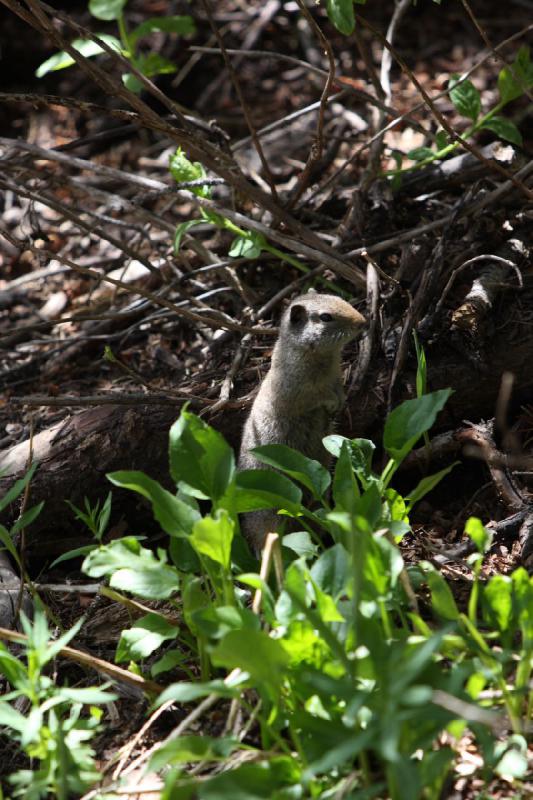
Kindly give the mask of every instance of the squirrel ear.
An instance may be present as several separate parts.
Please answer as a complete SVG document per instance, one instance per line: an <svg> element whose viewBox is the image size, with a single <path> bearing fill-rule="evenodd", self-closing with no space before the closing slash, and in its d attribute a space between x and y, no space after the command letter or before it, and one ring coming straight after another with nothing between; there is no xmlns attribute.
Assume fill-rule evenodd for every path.
<svg viewBox="0 0 533 800"><path fill-rule="evenodd" d="M299 304L295 304L290 307L290 322L293 324L299 324L303 322L307 319L307 312L305 306Z"/></svg>

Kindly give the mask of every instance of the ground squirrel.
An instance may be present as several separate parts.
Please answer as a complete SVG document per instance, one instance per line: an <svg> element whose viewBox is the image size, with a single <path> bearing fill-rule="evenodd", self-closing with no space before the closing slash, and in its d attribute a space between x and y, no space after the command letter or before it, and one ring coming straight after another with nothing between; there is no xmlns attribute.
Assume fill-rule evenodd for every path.
<svg viewBox="0 0 533 800"><path fill-rule="evenodd" d="M341 352L344 345L361 331L366 323L365 318L345 301L333 295L311 293L295 298L282 316L279 336L273 351L270 369L261 385L244 428L240 451L239 469L267 468L249 451L256 446L274 443L285 444L324 464L327 464L327 454L321 439L331 432L334 419L344 402L341 368ZM247 513L241 517L241 526L244 534L256 553L260 552L268 532L279 528L280 518L275 511L267 510Z"/></svg>

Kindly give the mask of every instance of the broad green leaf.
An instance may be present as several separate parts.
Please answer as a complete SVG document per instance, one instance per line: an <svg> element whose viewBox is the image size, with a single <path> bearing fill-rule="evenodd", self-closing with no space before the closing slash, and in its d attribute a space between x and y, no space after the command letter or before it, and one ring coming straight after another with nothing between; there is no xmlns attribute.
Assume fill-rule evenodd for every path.
<svg viewBox="0 0 533 800"><path fill-rule="evenodd" d="M115 20L120 17L127 2L127 0L89 0L89 10L92 16L105 21Z"/></svg>
<svg viewBox="0 0 533 800"><path fill-rule="evenodd" d="M137 568L123 568L115 572L110 578L109 583L111 587L129 592L139 597L152 600L167 599L176 593L179 588L179 574L175 568L157 561L154 558L154 563L149 565L143 564Z"/></svg>
<svg viewBox="0 0 533 800"><path fill-rule="evenodd" d="M344 511L348 513L353 513L355 503L360 494L359 488L354 473L347 440L342 442L341 450L335 468L332 491L336 510Z"/></svg>
<svg viewBox="0 0 533 800"><path fill-rule="evenodd" d="M222 640L229 632L246 630L257 631L260 627L259 617L249 609L232 606L216 606L212 603L192 613L192 617L194 621L195 631L199 632L212 642Z"/></svg>
<svg viewBox="0 0 533 800"><path fill-rule="evenodd" d="M238 740L232 737L219 737L215 738L208 736L185 735L174 739L159 747L154 753L149 762L149 769L155 771L160 770L170 765L201 761L223 761L239 746Z"/></svg>
<svg viewBox="0 0 533 800"><path fill-rule="evenodd" d="M165 532L172 536L186 536L190 534L195 523L200 517L199 512L164 488L156 481L139 471L119 471L112 473L108 473L107 477L114 485L134 491L147 499L151 502L155 517Z"/></svg>
<svg viewBox="0 0 533 800"><path fill-rule="evenodd" d="M317 555L318 551L318 547L313 542L311 537L307 531L299 531L297 532L289 533L284 535L281 542L282 546L294 552L298 556L302 556L311 558Z"/></svg>
<svg viewBox="0 0 533 800"><path fill-rule="evenodd" d="M174 649L166 652L159 660L152 664L150 672L153 678L157 678L159 675L174 669L178 666L182 666L186 667L188 659L188 654L178 649Z"/></svg>
<svg viewBox="0 0 533 800"><path fill-rule="evenodd" d="M302 497L302 492L289 478L271 470L244 470L237 473L235 481L236 492L235 496L238 513L269 508L284 508L292 513L298 513Z"/></svg>
<svg viewBox="0 0 533 800"><path fill-rule="evenodd" d="M108 703L118 698L118 695L113 692L103 689L95 687L83 687L77 688L61 687L57 689L59 697L72 703L93 704L101 704Z"/></svg>
<svg viewBox="0 0 533 800"><path fill-rule="evenodd" d="M292 759L285 756L269 757L269 761L256 764L246 763L210 777L199 784L198 781L185 781L176 786L175 777L172 781L171 800L298 800L303 797L300 785L300 773ZM290 761L291 767L285 765Z"/></svg>
<svg viewBox="0 0 533 800"><path fill-rule="evenodd" d="M513 587L511 577L502 575L494 575L484 587L482 595L483 607L486 615L492 624L497 627L499 631L504 632L508 629L512 618L513 608L513 601L512 597Z"/></svg>
<svg viewBox="0 0 533 800"><path fill-rule="evenodd" d="M354 0L327 0L326 4L326 8L329 19L340 32L346 35L350 35L353 31L355 27L355 18L353 6Z"/></svg>
<svg viewBox="0 0 533 800"><path fill-rule="evenodd" d="M177 570L156 557L150 550L141 547L138 541L132 537L126 537L106 545L96 548L88 555L82 566L83 571L91 577L109 576L112 587L130 591L148 599L166 599L176 592L179 587L179 576Z"/></svg>
<svg viewBox="0 0 533 800"><path fill-rule="evenodd" d="M253 630L231 631L224 638L211 652L211 659L214 665L224 667L230 670L238 668L250 674L255 686L258 691L266 689L272 697L278 698L288 661L288 656L281 643L271 638L264 631L254 631Z"/></svg>
<svg viewBox="0 0 533 800"><path fill-rule="evenodd" d="M76 63L74 58L70 54L65 51L59 51L43 62L37 69L35 73L36 77L41 78L50 72L67 68ZM104 52L103 48L93 40L77 39L72 42L71 46L87 59ZM119 52L123 51L120 41L115 37L107 34L97 33L98 37L110 47Z"/></svg>
<svg viewBox="0 0 533 800"><path fill-rule="evenodd" d="M137 620L129 630L123 630L117 647L116 658L117 662L133 661L137 662L148 656L158 648L167 640L175 639L179 633L179 628L167 621L159 614L151 613Z"/></svg>
<svg viewBox="0 0 533 800"><path fill-rule="evenodd" d="M262 242L255 237L248 234L244 236L238 236L234 239L228 252L229 257L256 259L261 255L262 249ZM265 241L263 236L261 239Z"/></svg>
<svg viewBox="0 0 533 800"><path fill-rule="evenodd" d="M470 119L474 122L477 120L481 109L481 103L479 91L475 87L470 80L467 79L459 83L460 77L456 74L451 77L449 84L450 90L449 92L451 101L456 109L461 115Z"/></svg>
<svg viewBox="0 0 533 800"><path fill-rule="evenodd" d="M229 569L231 560L231 546L235 530L235 523L224 509L219 509L214 517L208 516L198 520L194 525L189 541L194 549L198 554L207 556L227 570Z"/></svg>
<svg viewBox="0 0 533 800"><path fill-rule="evenodd" d="M243 683L244 678L241 673L236 681L230 684L222 680L215 680L203 683L202 682L194 683L185 681L169 685L157 698L154 704L155 707L159 707L170 700L180 704L189 703L212 694L230 698L240 694L239 686Z"/></svg>
<svg viewBox="0 0 533 800"><path fill-rule="evenodd" d="M523 46L519 50L516 58L512 65L512 70L506 66L500 72L498 78L498 88L502 104L506 104L522 95L525 89L530 89L533 85L533 65L530 60L529 51L529 47Z"/></svg>
<svg viewBox="0 0 533 800"><path fill-rule="evenodd" d="M465 532L473 541L479 553L483 554L487 552L491 545L492 539L492 535L478 518L470 517L467 521L464 528Z"/></svg>
<svg viewBox="0 0 533 800"><path fill-rule="evenodd" d="M425 563L426 578L431 592L431 605L434 612L440 617L446 620L454 621L459 619L459 612L449 585L442 576L431 564Z"/></svg>
<svg viewBox="0 0 533 800"><path fill-rule="evenodd" d="M350 559L348 553L342 545L336 544L325 551L317 560L313 565L310 571L311 576L319 588L330 595L335 599L337 599L346 592L351 573Z"/></svg>
<svg viewBox="0 0 533 800"><path fill-rule="evenodd" d="M406 500L408 513L417 502L418 502L436 486L456 465L460 463L458 460L447 467L432 475L424 477L405 499Z"/></svg>
<svg viewBox="0 0 533 800"><path fill-rule="evenodd" d="M330 474L320 462L309 458L284 444L270 444L257 447L252 450L257 459L285 473L302 484L309 489L316 500L320 500L329 487L331 480Z"/></svg>
<svg viewBox="0 0 533 800"><path fill-rule="evenodd" d="M522 136L519 130L513 122L503 117L496 115L485 121L483 123L481 127L492 131L502 139L518 146L522 146L523 142Z"/></svg>
<svg viewBox="0 0 533 800"><path fill-rule="evenodd" d="M24 733L28 725L28 721L26 717L16 710L8 703L0 701L0 726L6 726L20 733Z"/></svg>
<svg viewBox="0 0 533 800"><path fill-rule="evenodd" d="M388 415L384 428L383 443L385 448L397 463L401 462L422 435L432 427L438 414L442 409L452 393L452 389L443 389L414 399L405 401Z"/></svg>
<svg viewBox="0 0 533 800"><path fill-rule="evenodd" d="M221 498L235 475L235 461L233 452L222 435L194 414L184 409L170 430L169 443L170 471L176 486L180 483L187 487L187 493L200 498L210 498L215 502Z"/></svg>
<svg viewBox="0 0 533 800"><path fill-rule="evenodd" d="M129 41L133 47L140 38L154 32L176 33L182 36L192 34L196 31L194 20L191 16L178 15L176 16L167 16L151 18L143 22L129 33Z"/></svg>
<svg viewBox="0 0 533 800"><path fill-rule="evenodd" d="M338 435L333 434L326 437L322 440L325 448L329 452L335 457L339 459L342 448L345 442L348 449L353 469L361 484L365 489L377 480L372 473L371 466L375 445L371 440L360 438L351 439Z"/></svg>
<svg viewBox="0 0 533 800"><path fill-rule="evenodd" d="M496 774L503 777L507 780L512 779L526 779L531 765L528 756L528 745L526 740L521 734L515 734L509 737L507 741L497 742L495 746L495 755L498 757L501 753L501 757L495 769Z"/></svg>
<svg viewBox="0 0 533 800"><path fill-rule="evenodd" d="M25 665L9 651L5 645L0 642L0 672L13 686L17 686L27 675L27 671Z"/></svg>

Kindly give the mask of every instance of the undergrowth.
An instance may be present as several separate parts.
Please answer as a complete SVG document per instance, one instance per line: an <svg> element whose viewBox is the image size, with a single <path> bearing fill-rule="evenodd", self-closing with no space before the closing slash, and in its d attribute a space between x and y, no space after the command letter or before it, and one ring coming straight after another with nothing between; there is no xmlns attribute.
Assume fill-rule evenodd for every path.
<svg viewBox="0 0 533 800"><path fill-rule="evenodd" d="M409 530L411 509L454 465L424 478L403 497L390 485L401 462L433 424L451 392L442 390L404 402L387 417L382 444L389 458L381 473L374 470L372 441L332 435L323 441L335 461L333 472L284 445L268 445L254 451L269 469L236 472L234 453L219 433L185 408L170 431L169 460L175 491L169 491L142 472L122 471L107 475L112 484L144 496L168 539L168 547L153 551L135 534L103 544L111 503L77 512L98 538L84 559L83 571L92 578L106 579L119 600L124 592L149 601L166 601L169 611L151 610L120 635L115 660L167 686L159 696L150 698L154 709L171 700L179 704L218 698L229 715L221 735L173 734L153 751L148 767L165 775L164 799L205 798L373 798L437 800L454 767L455 743L468 729L483 757L482 776L504 775L518 792L527 769L525 736L532 710L533 582L524 569L481 582L481 564L490 544L490 533L477 518L470 518L465 529L477 548L471 559L473 578L467 608L459 609L447 581L429 561L405 567L398 544ZM29 637L25 654L18 660L2 646L0 668L14 689L1 703L0 721L34 762L37 776L72 776L88 785L95 780L87 748L81 765L60 759L68 725L89 740L104 695L75 696L46 678L44 689L34 690L29 677L46 662L35 660L37 651L56 656L60 640L51 642L40 612L33 626L23 622ZM268 542L260 573L239 532L238 513L275 507L297 530ZM24 693L32 701L27 715L14 711L10 701ZM16 792L29 785L28 773L17 772L9 778ZM190 673L191 680L173 682L168 677L176 666ZM50 788L40 777L31 797L46 797ZM48 750L42 747L44 713L47 717ZM201 775L190 775L192 762L201 764ZM80 713L83 704L93 707L88 718ZM303 502L302 489L313 502ZM267 569L274 563L275 577Z"/></svg>

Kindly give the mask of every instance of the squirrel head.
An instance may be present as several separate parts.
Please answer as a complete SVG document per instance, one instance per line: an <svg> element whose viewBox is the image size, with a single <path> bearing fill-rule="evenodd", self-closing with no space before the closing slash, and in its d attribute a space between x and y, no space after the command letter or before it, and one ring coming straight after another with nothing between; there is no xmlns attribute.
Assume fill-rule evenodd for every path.
<svg viewBox="0 0 533 800"><path fill-rule="evenodd" d="M280 328L280 338L299 348L317 351L325 351L339 349L350 340L356 337L367 325L366 319L348 303L334 295L314 293L309 293L294 299L283 315Z"/></svg>

